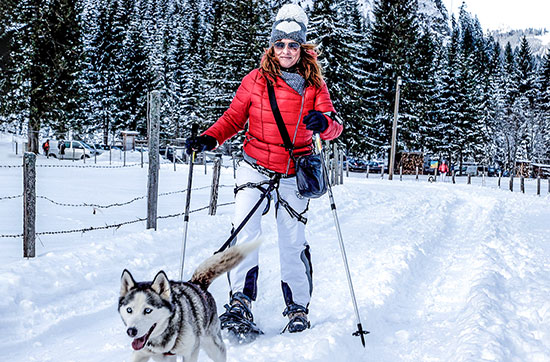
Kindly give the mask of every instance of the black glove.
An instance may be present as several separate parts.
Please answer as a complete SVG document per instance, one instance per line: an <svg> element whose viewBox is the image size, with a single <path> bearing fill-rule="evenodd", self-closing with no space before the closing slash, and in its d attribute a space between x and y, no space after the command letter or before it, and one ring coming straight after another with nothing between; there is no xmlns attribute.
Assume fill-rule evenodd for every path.
<svg viewBox="0 0 550 362"><path fill-rule="evenodd" d="M328 121L323 113L315 110L310 110L307 116L304 117L304 122L306 125L306 129L312 131L321 133L325 131L328 127Z"/></svg>
<svg viewBox="0 0 550 362"><path fill-rule="evenodd" d="M186 153L190 155L194 151L196 152L209 151L213 149L217 146L217 141L214 137L207 135L200 135L202 136L192 137L188 138L185 143Z"/></svg>

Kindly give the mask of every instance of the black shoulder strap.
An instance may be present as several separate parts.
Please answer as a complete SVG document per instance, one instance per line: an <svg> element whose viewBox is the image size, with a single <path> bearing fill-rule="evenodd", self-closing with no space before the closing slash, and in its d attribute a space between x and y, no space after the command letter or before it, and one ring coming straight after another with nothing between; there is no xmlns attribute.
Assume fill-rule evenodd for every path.
<svg viewBox="0 0 550 362"><path fill-rule="evenodd" d="M267 85L270 103L272 111L278 127L280 133L286 149L290 152L293 150L293 144L291 140L287 129L285 125L278 107L275 94L273 85L270 80L266 78Z"/></svg>

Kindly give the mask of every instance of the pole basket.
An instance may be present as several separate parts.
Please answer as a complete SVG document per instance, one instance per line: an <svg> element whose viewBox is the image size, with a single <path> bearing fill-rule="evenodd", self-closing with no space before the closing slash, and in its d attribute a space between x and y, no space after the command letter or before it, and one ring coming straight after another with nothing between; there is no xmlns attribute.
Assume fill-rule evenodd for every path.
<svg viewBox="0 0 550 362"><path fill-rule="evenodd" d="M360 322L357 324L358 330L351 335L355 336L359 336L361 338L361 342L364 348L366 346L365 341L365 337L363 337L371 332L367 331L364 331Z"/></svg>

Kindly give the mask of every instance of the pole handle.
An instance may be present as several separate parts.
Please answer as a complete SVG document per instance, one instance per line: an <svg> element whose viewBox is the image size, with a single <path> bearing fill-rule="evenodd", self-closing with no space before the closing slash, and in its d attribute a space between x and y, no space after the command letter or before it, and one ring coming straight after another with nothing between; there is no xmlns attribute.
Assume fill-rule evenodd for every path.
<svg viewBox="0 0 550 362"><path fill-rule="evenodd" d="M321 140L320 135L319 133L314 133L313 136L313 141L315 145L315 149L318 154L320 154L322 150L322 144Z"/></svg>
<svg viewBox="0 0 550 362"><path fill-rule="evenodd" d="M197 123L193 123L191 127L191 138L195 138L197 136L198 132L199 125ZM191 155L190 160L191 164L195 162L196 151L193 150Z"/></svg>

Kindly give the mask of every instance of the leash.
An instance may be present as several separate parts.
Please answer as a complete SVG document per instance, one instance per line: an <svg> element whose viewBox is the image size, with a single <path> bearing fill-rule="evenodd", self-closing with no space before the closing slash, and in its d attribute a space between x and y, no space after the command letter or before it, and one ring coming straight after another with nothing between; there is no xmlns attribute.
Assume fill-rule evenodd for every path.
<svg viewBox="0 0 550 362"><path fill-rule="evenodd" d="M223 251L229 247L238 234L250 219L259 207L268 194L277 188L281 175L276 174L269 180L267 188L265 188L262 192L259 199L250 211L243 220L238 226L231 234L224 244L220 248L219 250L214 253L215 254L219 253Z"/></svg>

